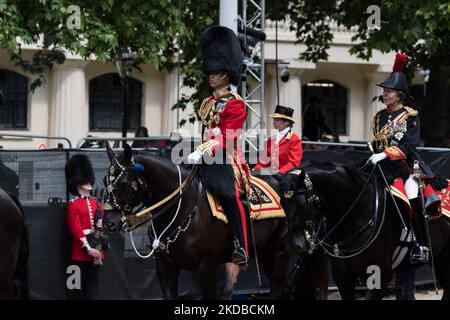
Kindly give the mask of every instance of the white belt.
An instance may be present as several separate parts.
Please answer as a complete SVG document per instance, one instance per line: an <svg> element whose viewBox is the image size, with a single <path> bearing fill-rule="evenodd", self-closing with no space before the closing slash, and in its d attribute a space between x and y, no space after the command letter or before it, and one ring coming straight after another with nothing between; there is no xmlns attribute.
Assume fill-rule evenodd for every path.
<svg viewBox="0 0 450 320"><path fill-rule="evenodd" d="M84 235L88 235L93 233L95 231L91 229L86 229L84 230L83 231Z"/></svg>

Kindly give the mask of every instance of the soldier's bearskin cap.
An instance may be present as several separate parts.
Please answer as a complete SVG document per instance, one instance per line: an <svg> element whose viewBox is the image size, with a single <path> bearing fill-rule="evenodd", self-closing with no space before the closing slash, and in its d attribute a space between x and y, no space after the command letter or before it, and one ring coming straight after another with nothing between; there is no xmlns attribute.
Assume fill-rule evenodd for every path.
<svg viewBox="0 0 450 320"><path fill-rule="evenodd" d="M68 161L65 167L65 173L66 179L67 189L70 193L74 195L78 195L77 186L79 186L88 183L94 184L95 180L95 174L91 163L89 159L86 155L78 154L71 157Z"/></svg>
<svg viewBox="0 0 450 320"><path fill-rule="evenodd" d="M208 75L220 72L226 72L230 77L230 83L237 86L240 82L242 70L242 58L243 58L240 44L236 34L229 28L221 26L214 26L205 30L201 35L201 48L203 60L203 72Z"/></svg>

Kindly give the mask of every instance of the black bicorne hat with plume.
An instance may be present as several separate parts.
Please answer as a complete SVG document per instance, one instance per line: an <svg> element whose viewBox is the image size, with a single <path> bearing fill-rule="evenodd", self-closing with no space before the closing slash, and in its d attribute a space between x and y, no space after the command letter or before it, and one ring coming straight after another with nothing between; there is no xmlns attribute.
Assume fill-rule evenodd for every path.
<svg viewBox="0 0 450 320"><path fill-rule="evenodd" d="M407 62L407 57L405 54L397 53L396 55L395 62L393 68L393 72L381 83L377 84L377 86L390 89L397 90L404 92L408 96L410 96L406 77L405 73L403 71Z"/></svg>

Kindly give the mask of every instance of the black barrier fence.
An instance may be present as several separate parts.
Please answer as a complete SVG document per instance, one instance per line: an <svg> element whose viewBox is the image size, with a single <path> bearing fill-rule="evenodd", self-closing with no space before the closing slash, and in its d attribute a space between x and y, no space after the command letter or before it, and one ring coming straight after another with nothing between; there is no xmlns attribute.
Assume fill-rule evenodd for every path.
<svg viewBox="0 0 450 320"><path fill-rule="evenodd" d="M65 218L65 209L68 199L65 186L64 167L70 156L80 153L85 154L91 159L96 175L96 180L92 194L101 199L106 195L102 180L110 163L105 150L85 150L55 149L51 150L21 151L0 150L0 186L5 189L18 195L25 211L26 222L30 232L30 257L29 262L31 295L33 299L66 299L68 295L66 283L69 276L68 269L70 254L70 239ZM130 239L130 234L123 232L110 237L111 250L106 253L105 262L100 277L99 299L158 299L162 298L155 270L154 259L140 259L134 252ZM320 146L320 150L305 148L303 162L316 161L327 161L352 166L369 156L369 152L348 147ZM259 287L255 264L252 264L248 271L241 273L238 284L237 293L266 292L268 288L267 280L263 277L263 284ZM450 178L450 152L443 150L422 150L420 155L442 175ZM187 296L199 296L194 273L183 272L180 279L179 294ZM149 252L150 244L145 230L141 229L133 232L133 238L140 253L145 254ZM152 149L151 151L141 150L141 153L161 155L158 150ZM165 150L163 155L170 158L170 153Z"/></svg>

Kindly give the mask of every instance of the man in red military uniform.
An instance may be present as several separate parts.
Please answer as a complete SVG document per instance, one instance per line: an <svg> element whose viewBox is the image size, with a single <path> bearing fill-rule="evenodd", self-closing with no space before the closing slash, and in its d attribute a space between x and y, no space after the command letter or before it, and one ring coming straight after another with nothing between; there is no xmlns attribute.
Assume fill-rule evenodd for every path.
<svg viewBox="0 0 450 320"><path fill-rule="evenodd" d="M75 291L77 298L88 300L94 299L96 295L101 261L104 257L104 252L91 246L87 239L93 236L95 228L102 228L103 208L96 198L90 196L90 192L95 181L95 175L91 164L88 158L84 155L79 154L71 157L65 167L66 180L68 191L76 197L68 203L66 217L69 231L72 237L72 247L71 254L72 264L79 266L81 273L81 288Z"/></svg>
<svg viewBox="0 0 450 320"><path fill-rule="evenodd" d="M278 130L277 134L269 139L266 146L266 154L262 156L253 170L258 170L269 169L272 174L283 174L293 168L300 166L303 154L302 143L299 137L292 130L292 126L294 122L292 117L294 109L288 107L277 105L274 114L270 116L274 119L274 127Z"/></svg>
<svg viewBox="0 0 450 320"><path fill-rule="evenodd" d="M244 102L240 96L231 90L230 85L238 85L241 77L241 71L242 55L239 40L232 30L225 27L215 26L208 29L201 34L201 47L203 59L203 71L209 78L209 84L214 90L213 95L205 99L200 106L199 112L203 127L203 143L192 153L187 158L188 163L196 164L204 157L214 163L210 163L199 166L199 177L204 187L216 197L229 218L234 233L234 250L232 254L232 261L238 265L245 265L248 261L248 207L244 205L242 200L246 199L249 191L249 185L248 180L249 170L241 151L238 147L237 141L247 116L247 112Z"/></svg>

